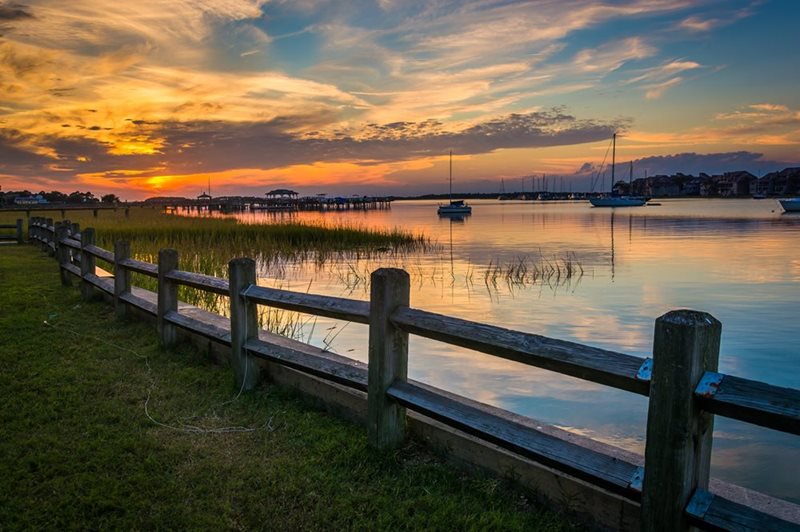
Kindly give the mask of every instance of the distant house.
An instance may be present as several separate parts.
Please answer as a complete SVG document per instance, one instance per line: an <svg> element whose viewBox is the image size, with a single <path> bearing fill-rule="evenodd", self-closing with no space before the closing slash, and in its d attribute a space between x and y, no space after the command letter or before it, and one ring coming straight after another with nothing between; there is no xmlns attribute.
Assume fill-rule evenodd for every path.
<svg viewBox="0 0 800 532"><path fill-rule="evenodd" d="M767 181L767 187L770 194L783 195L796 194L800 185L800 167L792 167L776 172L771 172L765 175L762 179Z"/></svg>
<svg viewBox="0 0 800 532"><path fill-rule="evenodd" d="M613 185L612 190L612 194L617 195L625 195L630 194L630 187L629 183L623 180L619 180Z"/></svg>
<svg viewBox="0 0 800 532"><path fill-rule="evenodd" d="M683 194L689 196L699 196L708 194L708 187L703 185L708 184L708 177L694 177L690 179L684 183Z"/></svg>
<svg viewBox="0 0 800 532"><path fill-rule="evenodd" d="M669 176L663 175L658 175L647 178L647 191L646 195L654 197L661 197L678 196L680 193L680 186L674 179Z"/></svg>
<svg viewBox="0 0 800 532"><path fill-rule="evenodd" d="M42 195L36 194L38 195L26 196L18 196L14 198L14 203L17 205L34 205L47 204L48 202Z"/></svg>

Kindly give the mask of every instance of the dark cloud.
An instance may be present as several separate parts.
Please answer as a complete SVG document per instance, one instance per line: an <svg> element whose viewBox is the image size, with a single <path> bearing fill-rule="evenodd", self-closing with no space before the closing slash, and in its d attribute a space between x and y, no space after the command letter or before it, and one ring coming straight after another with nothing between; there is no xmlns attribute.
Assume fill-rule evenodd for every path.
<svg viewBox="0 0 800 532"><path fill-rule="evenodd" d="M153 155L119 156L109 154L109 146L92 139L70 138L36 138L36 144L53 149L58 155L56 159L43 160L38 172L53 174L47 163L71 164L77 173L112 173L125 170L159 167L161 172L177 174L220 171L237 168L269 169L315 162L354 162L366 165L446 154L450 150L461 155L486 153L505 148L531 148L586 143L608 138L615 131L626 126L621 122L611 123L577 119L558 108L532 113L507 115L460 130L450 130L436 120L368 125L356 133L341 131L326 135L294 132L306 125L316 123L318 116L279 117L270 121L238 123L219 121L150 122L134 119L129 121L145 130L130 135L148 134L164 140L160 152ZM8 173L29 173L30 167L11 172L17 161L23 159L22 152L5 160ZM72 178L63 172L55 172L53 177ZM99 126L90 126L88 130L97 130Z"/></svg>
<svg viewBox="0 0 800 532"><path fill-rule="evenodd" d="M4 131L0 131L0 173L13 174L28 174L29 171L38 171L53 160L33 152L25 148L22 144L25 138L15 131L8 130Z"/></svg>
<svg viewBox="0 0 800 532"><path fill-rule="evenodd" d="M143 155L109 155L109 145L92 139L80 138L65 138L57 137L35 138L13 130L0 131L0 174L13 175L34 180L40 178L68 181L73 181L76 173L95 172L116 169L125 169L148 168L155 162L151 156ZM55 157L37 153L31 146L45 146L56 153Z"/></svg>
<svg viewBox="0 0 800 532"><path fill-rule="evenodd" d="M21 4L11 3L0 3L0 21L11 21L34 18L28 7Z"/></svg>
<svg viewBox="0 0 800 532"><path fill-rule="evenodd" d="M648 175L664 174L669 175L680 172L686 174L697 175L702 172L709 174L718 174L732 171L745 170L757 175L795 165L797 161L792 162L764 159L761 153L745 151L706 154L690 153L683 153L671 155L647 157L634 162L634 167L638 169L637 173L647 171Z"/></svg>
<svg viewBox="0 0 800 532"><path fill-rule="evenodd" d="M439 122L432 120L421 122L399 122L384 124L369 124L355 135L339 131L330 136L295 135L289 131L298 127L297 117L279 118L268 122L240 123L201 121L163 124L154 131L166 139L164 156L173 171L215 171L233 167L272 168L302 163L321 162L359 161L363 164L404 160L447 153L450 149L459 154L482 154L505 148L527 148L579 144L607 138L625 123L607 123L577 119L559 109L523 114L513 114L481 123L459 131L448 130Z"/></svg>

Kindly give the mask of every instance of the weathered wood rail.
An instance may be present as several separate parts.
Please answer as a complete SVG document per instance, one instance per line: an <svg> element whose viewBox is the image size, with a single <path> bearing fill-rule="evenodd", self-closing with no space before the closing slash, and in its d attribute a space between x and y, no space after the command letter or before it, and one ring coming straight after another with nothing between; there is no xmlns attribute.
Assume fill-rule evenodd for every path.
<svg viewBox="0 0 800 532"><path fill-rule="evenodd" d="M22 225L22 219L17 219L15 224L0 224L0 241L15 241L19 244L22 244L24 242ZM13 233L9 234L3 230L12 229Z"/></svg>
<svg viewBox="0 0 800 532"><path fill-rule="evenodd" d="M26 218L30 219L32 213L60 212L62 218L66 217L66 212L93 211L93 217L97 218L100 211L112 211L116 212L119 209L124 209L125 216L128 217L130 208L127 204L121 205L97 204L74 204L52 203L47 204L1 207L0 212L25 212Z"/></svg>
<svg viewBox="0 0 800 532"><path fill-rule="evenodd" d="M128 243L118 242L113 253L94 245L94 230L34 217L29 226L30 239L58 258L63 283L69 284L71 275L80 278L82 297L91 298L96 290L112 298L120 316L132 306L156 318L161 342L166 346L176 343L178 328L230 347L237 387L252 389L261 378L256 359L263 359L366 394L368 439L375 448L388 449L398 445L407 436L408 409L493 445L641 505L640 526L642 530L683 530L694 527L712 530L800 530L800 525L708 491L714 415L718 415L800 436L800 391L717 372L722 324L707 313L685 310L672 311L656 319L652 359L635 356L427 312L410 307L408 273L395 269L380 269L372 273L370 301L360 301L257 287L255 261L235 258L229 264L229 280L179 270L177 251L161 250L158 265L132 259ZM408 379L408 335L413 334L650 397L644 466L552 435L527 424L514 415ZM369 362L367 366L341 357L323 356L258 331L257 305L274 307L369 325ZM179 284L230 297L230 319L217 316L213 324L177 300ZM146 297L129 282L131 271L158 279L157 300ZM98 259L113 266L114 278L98 275L94 262Z"/></svg>

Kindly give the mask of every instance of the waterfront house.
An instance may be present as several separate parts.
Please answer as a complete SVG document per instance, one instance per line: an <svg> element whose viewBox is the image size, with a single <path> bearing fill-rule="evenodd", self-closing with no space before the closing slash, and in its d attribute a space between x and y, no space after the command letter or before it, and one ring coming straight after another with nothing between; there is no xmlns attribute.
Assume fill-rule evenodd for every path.
<svg viewBox="0 0 800 532"><path fill-rule="evenodd" d="M647 177L646 195L653 197L663 197L678 196L680 193L680 189L679 185L673 177L662 175Z"/></svg>
<svg viewBox="0 0 800 532"><path fill-rule="evenodd" d="M25 196L18 196L14 198L14 203L17 205L36 205L47 204L48 202L42 195L38 194L37 195Z"/></svg>

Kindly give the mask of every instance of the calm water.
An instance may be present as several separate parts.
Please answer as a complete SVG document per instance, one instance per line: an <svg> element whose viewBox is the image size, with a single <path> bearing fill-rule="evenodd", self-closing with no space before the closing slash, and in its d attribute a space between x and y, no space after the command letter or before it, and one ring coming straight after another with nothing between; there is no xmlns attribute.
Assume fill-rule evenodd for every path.
<svg viewBox="0 0 800 532"><path fill-rule="evenodd" d="M654 320L671 309L690 308L709 312L723 323L720 371L784 386L800 388L800 251L800 216L782 215L776 201L740 200L665 200L658 206L621 209L596 209L583 202L550 203L474 201L473 215L459 222L437 217L436 202L397 202L387 211L289 215L295 219L333 223L355 223L367 227L397 227L426 234L438 245L436 251L411 256L341 261L319 270L306 264L264 269L262 284L331 295L368 299L368 272L383 265L406 268L412 279L412 306L436 312L638 355L650 357ZM410 347L410 377L641 453L646 421L646 398L412 336ZM800 439L717 417L711 475L800 503ZM320 319L306 323L306 341L366 361L366 327ZM254 223L277 219L266 213L239 216Z"/></svg>

